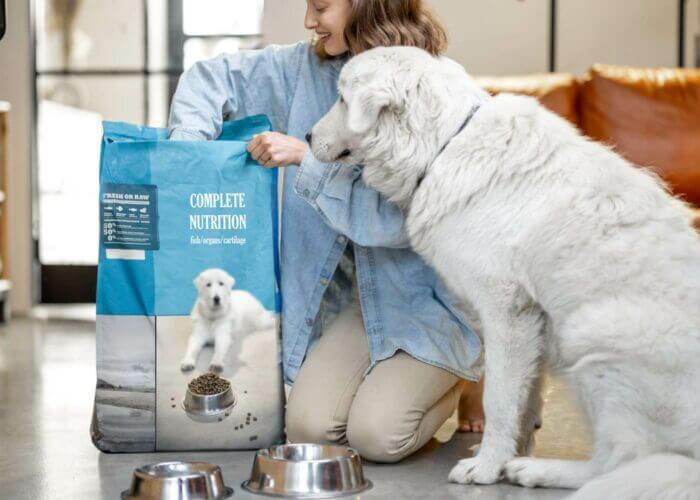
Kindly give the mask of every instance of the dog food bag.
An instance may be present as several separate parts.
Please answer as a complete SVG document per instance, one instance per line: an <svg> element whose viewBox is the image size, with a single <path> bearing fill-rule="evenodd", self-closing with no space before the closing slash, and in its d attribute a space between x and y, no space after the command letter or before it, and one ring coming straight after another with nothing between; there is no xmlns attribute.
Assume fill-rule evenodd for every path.
<svg viewBox="0 0 700 500"><path fill-rule="evenodd" d="M168 141L167 130L105 121L100 170L100 243L97 296L97 383L91 435L99 450L114 452L257 449L280 442L283 437L283 385L280 359L277 239L277 172L258 165L245 150L252 135L272 128L264 115L225 123L218 141Z"/></svg>

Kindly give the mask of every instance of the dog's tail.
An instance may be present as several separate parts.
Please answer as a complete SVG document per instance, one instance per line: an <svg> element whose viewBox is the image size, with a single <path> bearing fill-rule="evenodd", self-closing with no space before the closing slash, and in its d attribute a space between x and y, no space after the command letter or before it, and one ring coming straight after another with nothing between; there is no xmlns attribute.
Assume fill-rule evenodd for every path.
<svg viewBox="0 0 700 500"><path fill-rule="evenodd" d="M585 484L582 488L572 495L568 500L597 500L604 499L627 500L700 500L700 462L691 459L681 455L665 454L656 454L624 465L607 474L598 477Z"/></svg>

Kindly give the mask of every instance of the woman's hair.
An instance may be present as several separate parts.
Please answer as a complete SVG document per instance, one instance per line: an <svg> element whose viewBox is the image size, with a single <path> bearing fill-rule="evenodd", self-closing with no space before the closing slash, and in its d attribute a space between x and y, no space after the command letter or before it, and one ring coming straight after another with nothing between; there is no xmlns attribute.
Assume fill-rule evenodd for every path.
<svg viewBox="0 0 700 500"><path fill-rule="evenodd" d="M432 12L424 4L422 0L347 0L352 3L351 13L345 28L344 35L351 56L375 47L396 45L413 46L426 50L435 56L445 51L447 44L447 36L444 28ZM330 57L325 52L323 44L316 43L315 48L317 55L323 59Z"/></svg>

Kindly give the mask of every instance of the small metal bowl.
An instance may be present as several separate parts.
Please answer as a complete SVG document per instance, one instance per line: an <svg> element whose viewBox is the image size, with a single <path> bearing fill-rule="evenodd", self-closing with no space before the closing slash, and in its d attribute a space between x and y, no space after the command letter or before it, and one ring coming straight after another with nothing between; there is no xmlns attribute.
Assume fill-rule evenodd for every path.
<svg viewBox="0 0 700 500"><path fill-rule="evenodd" d="M186 391L185 397L182 402L182 406L189 417L198 422L212 422L222 420L230 414L229 410L235 406L237 399L233 391L231 385L227 389L220 393L208 395L202 395L191 392L189 388Z"/></svg>
<svg viewBox="0 0 700 500"><path fill-rule="evenodd" d="M334 497L355 494L370 488L371 484L364 476L360 456L354 449L342 446L307 444L287 444L259 450L255 457L250 479L242 483L242 488L251 493L280 497L311 499Z"/></svg>
<svg viewBox="0 0 700 500"><path fill-rule="evenodd" d="M228 497L233 494L233 489L229 488L224 485L220 467L213 464L202 462L179 462L175 461L151 464L140 467L134 470L130 489L125 491L121 495L122 500L220 500Z"/></svg>

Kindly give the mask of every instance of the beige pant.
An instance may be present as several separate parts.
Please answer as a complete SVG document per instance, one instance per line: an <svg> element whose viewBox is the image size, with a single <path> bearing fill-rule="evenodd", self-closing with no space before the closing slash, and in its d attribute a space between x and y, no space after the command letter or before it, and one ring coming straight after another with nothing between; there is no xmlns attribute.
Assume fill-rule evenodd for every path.
<svg viewBox="0 0 700 500"><path fill-rule="evenodd" d="M379 362L367 376L362 378L370 363L367 339L363 324L359 303L356 298L339 315L323 334L302 365L289 395L286 416L286 429L289 442L301 442L347 444L356 449L364 458L379 462L396 462L413 453L427 443L441 425L452 415L458 404L461 392L460 378L447 371L417 360L400 350L390 359Z"/></svg>

